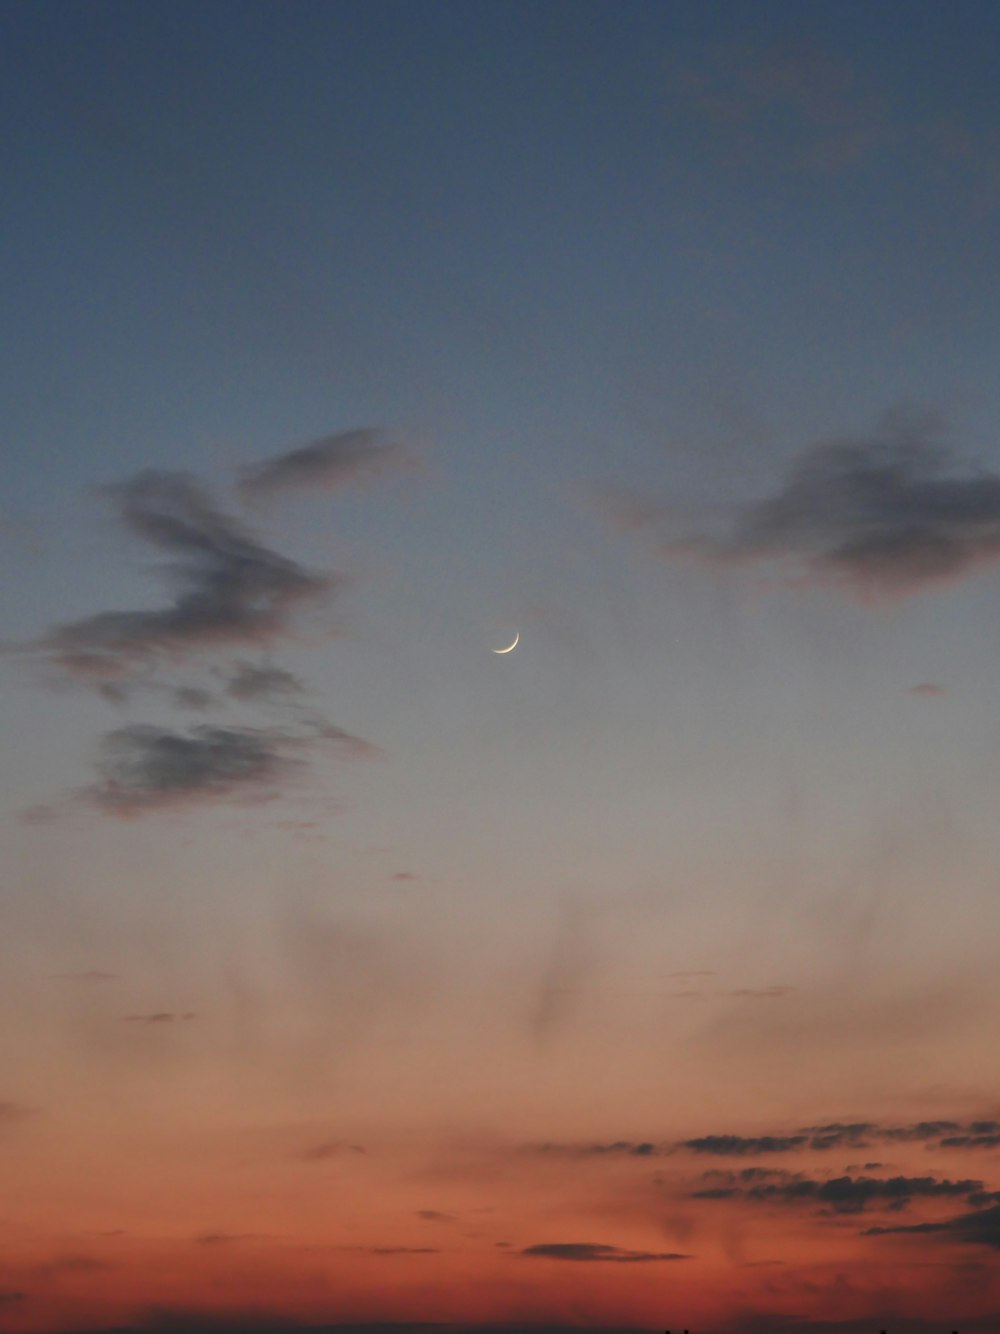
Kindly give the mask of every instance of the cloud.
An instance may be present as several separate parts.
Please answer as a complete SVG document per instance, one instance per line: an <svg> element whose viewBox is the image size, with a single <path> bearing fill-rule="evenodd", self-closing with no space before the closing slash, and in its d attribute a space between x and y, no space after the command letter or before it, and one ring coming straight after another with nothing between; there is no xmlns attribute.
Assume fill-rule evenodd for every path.
<svg viewBox="0 0 1000 1334"><path fill-rule="evenodd" d="M57 979L91 984L96 983L105 983L118 980L118 974L94 969L75 973L64 973L55 975Z"/></svg>
<svg viewBox="0 0 1000 1334"><path fill-rule="evenodd" d="M303 745L300 737L276 730L199 725L185 733L147 725L132 725L114 730L103 738L97 782L79 795L106 814L127 818L158 809L208 801L258 799L273 795L275 784L299 761L289 753Z"/></svg>
<svg viewBox="0 0 1000 1334"><path fill-rule="evenodd" d="M873 93L863 88L851 65L813 40L788 40L774 43L737 42L709 50L700 66L677 70L672 85L679 100L702 117L727 142L746 151L770 153L784 168L835 171L852 165L895 137Z"/></svg>
<svg viewBox="0 0 1000 1334"><path fill-rule="evenodd" d="M913 1225L888 1227L884 1226L867 1229L864 1235L907 1234L914 1235L941 1234L960 1243L1000 1249L1000 1204L980 1212L965 1214L943 1222L927 1222Z"/></svg>
<svg viewBox="0 0 1000 1334"><path fill-rule="evenodd" d="M826 1180L817 1180L800 1173L770 1172L767 1179L747 1184L747 1179L731 1173L727 1183L693 1192L693 1198L712 1199L739 1197L750 1202L796 1204L806 1201L827 1205L835 1213L861 1212L870 1204L885 1203L891 1208L903 1208L914 1198L973 1196L982 1191L983 1181L938 1179L932 1176L879 1178L842 1176Z"/></svg>
<svg viewBox="0 0 1000 1334"><path fill-rule="evenodd" d="M576 1262L633 1263L684 1260L692 1257L679 1253L656 1253L628 1250L605 1244L587 1243L550 1243L528 1246L517 1253L521 1256Z"/></svg>
<svg viewBox="0 0 1000 1334"><path fill-rule="evenodd" d="M436 1222L445 1222L449 1223L457 1221L455 1215L445 1212L433 1209L422 1209L415 1212L423 1221Z"/></svg>
<svg viewBox="0 0 1000 1334"><path fill-rule="evenodd" d="M647 1141L638 1141L619 1140L610 1142L581 1145L565 1145L546 1143L538 1146L537 1152L562 1154L577 1157L586 1157L607 1155L614 1156L649 1157L669 1150Z"/></svg>
<svg viewBox="0 0 1000 1334"><path fill-rule="evenodd" d="M267 665L258 665L245 661L239 661L235 665L225 685L226 694L240 701L268 700L301 693L304 688L302 683L293 673L278 667Z"/></svg>
<svg viewBox="0 0 1000 1334"><path fill-rule="evenodd" d="M929 1147L964 1147L967 1139L970 1147L990 1147L989 1143L973 1144L973 1140L1000 1135L1000 1123L993 1121L974 1121L965 1127L952 1120L934 1120L894 1126L866 1122L844 1123L836 1122L804 1127L791 1134L746 1137L732 1134L709 1135L681 1141L676 1147L698 1153L722 1156L745 1156L801 1150L826 1151L842 1148L864 1148L875 1142L888 1143L927 1142Z"/></svg>
<svg viewBox="0 0 1000 1334"><path fill-rule="evenodd" d="M633 522L632 527L656 524L659 554L672 559L688 558L718 565L770 562L789 567L803 584L832 585L865 603L902 599L965 578L1000 561L1000 475L983 469L959 468L940 440L940 426L934 416L899 411L885 415L870 435L821 443L802 451L773 495L728 509L717 527L683 532L678 517L663 509L655 517Z"/></svg>
<svg viewBox="0 0 1000 1334"><path fill-rule="evenodd" d="M367 1153L363 1146L342 1141L325 1141L302 1151L298 1156L302 1161L325 1161L331 1158L347 1154L357 1155Z"/></svg>
<svg viewBox="0 0 1000 1334"><path fill-rule="evenodd" d="M12 1101L0 1101L0 1126L17 1124L35 1115L37 1109Z"/></svg>
<svg viewBox="0 0 1000 1334"><path fill-rule="evenodd" d="M194 1012L177 1013L173 1012L152 1012L144 1014L136 1014L125 1016L123 1021L148 1025L156 1025L172 1023L176 1021L190 1021L197 1017Z"/></svg>
<svg viewBox="0 0 1000 1334"><path fill-rule="evenodd" d="M159 655L179 656L201 648L233 644L267 644L289 631L291 616L302 604L327 598L336 586L333 578L314 573L257 542L239 523L216 508L197 482L188 475L148 471L106 490L133 535L170 557L160 571L176 592L168 605L157 610L107 611L53 628L38 644L66 674L87 680L110 682L129 676L139 665Z"/></svg>
<svg viewBox="0 0 1000 1334"><path fill-rule="evenodd" d="M916 696L923 697L940 697L947 693L946 687L938 683L928 682L921 682L906 688L906 693Z"/></svg>
<svg viewBox="0 0 1000 1334"><path fill-rule="evenodd" d="M681 1141L679 1147L701 1154L724 1156L751 1155L786 1152L804 1147L809 1141L805 1135L744 1137L728 1134L703 1136Z"/></svg>
<svg viewBox="0 0 1000 1334"><path fill-rule="evenodd" d="M272 495L280 491L303 488L334 490L365 477L380 475L389 468L405 464L411 458L405 449L377 429L361 428L327 436L283 454L275 456L244 470L240 484L241 494L248 499Z"/></svg>

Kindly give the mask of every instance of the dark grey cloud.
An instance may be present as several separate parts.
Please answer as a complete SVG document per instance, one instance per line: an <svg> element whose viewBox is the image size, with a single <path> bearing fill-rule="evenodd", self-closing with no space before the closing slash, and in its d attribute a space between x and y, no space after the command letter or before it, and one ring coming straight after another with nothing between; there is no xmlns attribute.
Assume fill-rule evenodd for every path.
<svg viewBox="0 0 1000 1334"><path fill-rule="evenodd" d="M293 613L303 604L328 597L336 586L333 579L310 571L256 541L242 525L216 508L196 480L186 475L148 471L106 490L130 531L143 542L167 554L169 560L159 571L174 590L173 599L161 609L101 612L54 628L38 644L55 664L70 675L99 682L121 680L155 656L179 656L196 649L236 644L268 644L288 631Z"/></svg>
<svg viewBox="0 0 1000 1334"><path fill-rule="evenodd" d="M971 1203L985 1204L992 1201L992 1194L983 1195L983 1182L971 1179L953 1180L930 1176L878 1178L846 1175L821 1181L802 1173L771 1171L757 1177L740 1174L712 1173L712 1184L692 1193L694 1198L709 1199L738 1198L757 1203L797 1204L804 1202L820 1203L836 1213L862 1212L868 1205L881 1205L896 1209L905 1208L913 1198L964 1197Z"/></svg>
<svg viewBox="0 0 1000 1334"><path fill-rule="evenodd" d="M732 1134L714 1134L681 1141L677 1147L708 1155L725 1156L748 1156L804 1150L823 1152L843 1148L865 1148L874 1143L925 1142L931 1147L990 1147L989 1137L1000 1134L1000 1123L993 1121L975 1121L966 1126L951 1120L922 1121L903 1126L881 1125L872 1122L828 1123L803 1127L790 1134L746 1137ZM984 1141L981 1145L973 1142L981 1137Z"/></svg>
<svg viewBox="0 0 1000 1334"><path fill-rule="evenodd" d="M226 694L240 701L270 700L302 693L304 689L302 682L291 672L276 666L239 661L233 667L227 678L225 686Z"/></svg>
<svg viewBox="0 0 1000 1334"><path fill-rule="evenodd" d="M928 1235L937 1234L959 1243L1000 1249L1000 1203L983 1211L963 1214L949 1220L938 1222L927 1222L904 1226L880 1226L867 1229L864 1235L872 1236L890 1234Z"/></svg>
<svg viewBox="0 0 1000 1334"><path fill-rule="evenodd" d="M381 431L369 428L362 428L331 435L266 460L244 470L240 484L241 493L248 499L271 495L283 490L302 488L334 490L365 477L375 476L407 462L410 457L407 451Z"/></svg>
<svg viewBox="0 0 1000 1334"><path fill-rule="evenodd" d="M886 415L871 434L821 443L802 451L773 495L723 511L719 525L684 531L677 512L649 505L630 517L618 510L618 519L632 527L651 526L657 531L660 555L723 564L770 562L787 567L800 582L834 585L862 601L884 601L914 595L934 586L962 579L1000 561L1000 473L960 465L941 441L941 427L935 417L900 411Z"/></svg>
<svg viewBox="0 0 1000 1334"><path fill-rule="evenodd" d="M611 1156L649 1157L662 1152L669 1152L668 1148L646 1141L637 1141L619 1140L603 1143L595 1143L579 1145L570 1145L547 1143L538 1146L537 1151L542 1153L566 1155L574 1157Z"/></svg>
<svg viewBox="0 0 1000 1334"><path fill-rule="evenodd" d="M80 796L106 814L129 818L153 810L206 801L260 799L273 794L276 785L299 760L292 753L302 746L302 738L274 729L254 729L200 725L184 733L147 725L132 725L111 731L103 740L97 781Z"/></svg>
<svg viewBox="0 0 1000 1334"><path fill-rule="evenodd" d="M745 1137L729 1134L703 1136L681 1141L679 1147L701 1154L724 1156L751 1155L786 1152L804 1147L809 1143L806 1135Z"/></svg>
<svg viewBox="0 0 1000 1334"><path fill-rule="evenodd" d="M630 1250L604 1244L588 1243L548 1243L526 1247L518 1252L519 1256L552 1259L571 1262L632 1263L684 1260L692 1257L679 1253L656 1253Z"/></svg>

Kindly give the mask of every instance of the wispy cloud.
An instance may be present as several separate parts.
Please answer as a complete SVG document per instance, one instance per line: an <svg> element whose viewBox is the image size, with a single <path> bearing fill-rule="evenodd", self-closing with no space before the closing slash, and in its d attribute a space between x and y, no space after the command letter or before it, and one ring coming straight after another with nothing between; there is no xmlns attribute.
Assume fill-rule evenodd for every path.
<svg viewBox="0 0 1000 1334"><path fill-rule="evenodd" d="M324 437L245 469L240 482L240 490L245 498L252 499L291 489L310 488L333 490L367 477L377 476L389 469L412 462L412 455L400 444L392 440L381 430L360 428Z"/></svg>
<svg viewBox="0 0 1000 1334"><path fill-rule="evenodd" d="M802 451L773 495L721 511L720 523L684 531L674 509L649 505L628 520L615 502L616 519L633 528L654 528L659 554L670 559L690 559L720 565L771 562L787 568L803 583L831 585L868 604L907 597L942 584L960 580L1000 561L1000 475L983 468L960 467L941 439L941 425L935 414L900 411L886 414L871 434L820 443Z"/></svg>
<svg viewBox="0 0 1000 1334"><path fill-rule="evenodd" d="M250 701L269 700L286 697L302 693L304 689L303 683L292 672L272 665L238 661L227 676L225 690L228 696L243 702Z"/></svg>
<svg viewBox="0 0 1000 1334"><path fill-rule="evenodd" d="M625 1249L605 1244L575 1242L571 1243L549 1243L533 1245L522 1249L518 1254L524 1257L549 1259L572 1262L597 1263L635 1263L684 1260L692 1257L681 1253L656 1253Z"/></svg>
<svg viewBox="0 0 1000 1334"><path fill-rule="evenodd" d="M852 66L835 52L811 40L788 40L774 43L732 43L709 50L701 62L674 72L673 87L677 100L712 126L722 141L750 154L774 154L785 169L839 170L854 164L896 137L875 93L865 87Z"/></svg>
<svg viewBox="0 0 1000 1334"><path fill-rule="evenodd" d="M136 1023L144 1025L154 1025L169 1024L179 1021L190 1021L197 1017L194 1012L164 1012L160 1011L142 1014L134 1014L123 1017L125 1022Z"/></svg>
<svg viewBox="0 0 1000 1334"><path fill-rule="evenodd" d="M62 671L85 680L105 681L126 678L140 665L160 655L175 657L206 647L270 643L289 631L291 616L302 604L327 598L337 586L332 577L315 573L259 543L242 525L216 507L196 480L184 474L146 472L106 490L128 528L143 542L169 555L160 573L176 591L167 606L154 610L105 611L54 628L37 644Z"/></svg>

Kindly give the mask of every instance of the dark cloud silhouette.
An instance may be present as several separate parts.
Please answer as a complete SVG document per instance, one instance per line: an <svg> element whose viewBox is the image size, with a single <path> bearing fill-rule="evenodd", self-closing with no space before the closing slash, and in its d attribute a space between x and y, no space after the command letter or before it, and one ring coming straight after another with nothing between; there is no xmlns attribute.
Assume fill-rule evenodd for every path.
<svg viewBox="0 0 1000 1334"><path fill-rule="evenodd" d="M701 1154L724 1156L751 1155L786 1152L803 1147L809 1142L806 1135L744 1137L730 1134L699 1136L682 1142L679 1147Z"/></svg>
<svg viewBox="0 0 1000 1334"><path fill-rule="evenodd" d="M614 1141L607 1143L602 1143L580 1146L569 1150L578 1156L609 1155L618 1155L634 1157L648 1157L663 1151L650 1141ZM542 1146L547 1149L557 1146Z"/></svg>
<svg viewBox="0 0 1000 1334"><path fill-rule="evenodd" d="M240 701L268 700L302 693L304 689L302 682L292 673L284 669L269 665L260 665L245 661L237 661L226 681L225 690L228 695Z"/></svg>
<svg viewBox="0 0 1000 1334"><path fill-rule="evenodd" d="M302 488L334 490L365 477L380 475L389 468L407 463L411 458L406 450L379 430L362 428L327 436L244 470L240 484L241 493L248 499L271 495L280 491Z"/></svg>
<svg viewBox="0 0 1000 1334"><path fill-rule="evenodd" d="M714 1134L682 1141L676 1147L707 1155L726 1156L749 1156L798 1150L827 1151L843 1148L865 1148L874 1143L927 1142L928 1147L992 1147L988 1140L994 1135L1000 1135L1000 1124L994 1121L975 1121L965 1127L952 1120L919 1121L905 1126L884 1126L869 1122L842 1123L838 1122L803 1127L791 1134L746 1137L732 1134ZM982 1138L983 1144L973 1143Z"/></svg>
<svg viewBox="0 0 1000 1334"><path fill-rule="evenodd" d="M176 590L172 601L162 609L102 612L52 629L39 643L53 662L70 675L100 682L119 680L156 655L178 656L196 649L231 644L268 644L288 631L291 615L304 603L328 597L336 586L332 578L314 573L257 542L239 523L216 508L196 480L186 475L149 471L106 490L132 534L170 557L160 572Z"/></svg>
<svg viewBox="0 0 1000 1334"><path fill-rule="evenodd" d="M872 434L817 444L800 454L773 495L729 510L718 527L684 532L676 512L646 503L641 512L624 512L618 502L617 518L632 527L653 526L658 534L658 550L664 557L696 559L714 563L779 562L790 566L805 583L832 584L867 603L911 596L939 584L959 580L1000 561L1000 475L982 469L960 468L941 440L941 425L935 416L899 410L885 415Z"/></svg>
<svg viewBox="0 0 1000 1334"><path fill-rule="evenodd" d="M881 1226L867 1229L863 1235L872 1236L891 1234L905 1234L916 1235L939 1234L960 1243L1000 1249L1000 1203L980 1212L969 1213L941 1222L928 1222L904 1226Z"/></svg>
<svg viewBox="0 0 1000 1334"><path fill-rule="evenodd" d="M684 1260L692 1257L679 1253L657 1253L628 1250L605 1244L587 1243L549 1243L535 1245L524 1248L517 1253L521 1256L574 1262L631 1263Z"/></svg>
<svg viewBox="0 0 1000 1334"><path fill-rule="evenodd" d="M854 1177L846 1175L826 1180L818 1180L801 1173L773 1171L766 1174L767 1179L756 1179L743 1175L729 1174L729 1180L693 1192L693 1198L715 1199L739 1197L751 1202L789 1204L817 1202L837 1213L861 1212L870 1204L884 1204L891 1208L904 1208L913 1198L952 1197L964 1196L972 1203L982 1191L984 1182L970 1179L954 1181L927 1176L915 1177L897 1176L883 1179L864 1176ZM982 1204L990 1202L990 1197L981 1199ZM715 1174L717 1180L724 1174Z"/></svg>

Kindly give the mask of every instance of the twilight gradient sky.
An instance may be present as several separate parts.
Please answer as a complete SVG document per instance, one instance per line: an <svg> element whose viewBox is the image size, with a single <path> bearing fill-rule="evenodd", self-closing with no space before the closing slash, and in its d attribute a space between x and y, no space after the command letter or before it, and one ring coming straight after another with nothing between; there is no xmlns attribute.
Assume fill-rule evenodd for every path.
<svg viewBox="0 0 1000 1334"><path fill-rule="evenodd" d="M999 973L1000 375L1000 8L991 1L512 3L7 2L0 11L4 407L0 969L0 1329L193 1328L204 1320L509 1322L740 1331L991 1330L1000 1324Z"/></svg>

